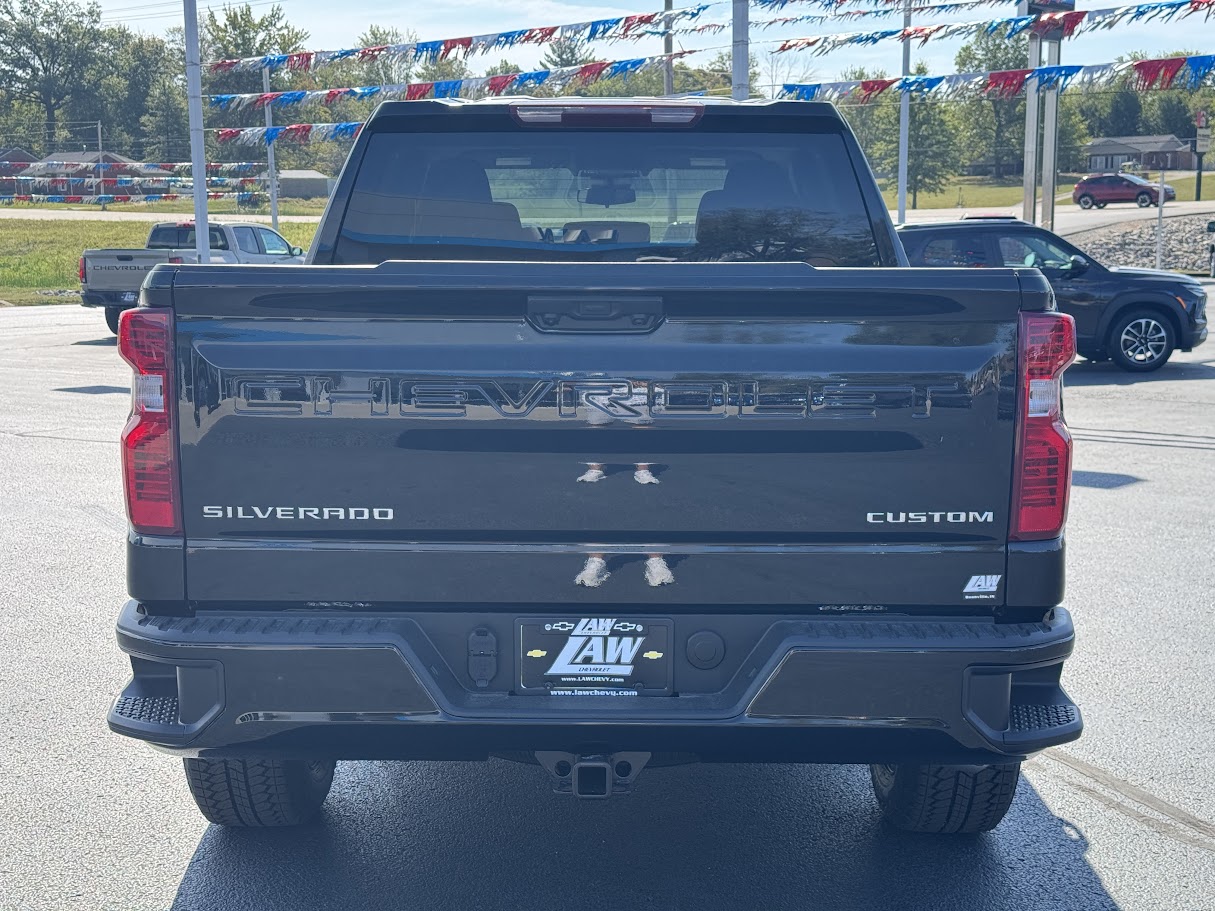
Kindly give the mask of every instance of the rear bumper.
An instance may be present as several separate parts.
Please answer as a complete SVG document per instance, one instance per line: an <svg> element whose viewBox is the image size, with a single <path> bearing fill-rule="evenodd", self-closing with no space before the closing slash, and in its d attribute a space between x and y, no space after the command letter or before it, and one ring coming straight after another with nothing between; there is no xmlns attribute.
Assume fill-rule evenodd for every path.
<svg viewBox="0 0 1215 911"><path fill-rule="evenodd" d="M109 307L132 308L137 306L137 299L123 300L123 295L131 292L107 291L91 291L85 290L81 292L82 306L89 307Z"/></svg>
<svg viewBox="0 0 1215 911"><path fill-rule="evenodd" d="M1007 624L953 619L766 617L674 614L675 697L569 697L511 694L516 674L512 615L481 615L450 612L397 615L230 613L185 618L149 617L130 601L119 616L118 645L131 656L134 675L108 713L110 729L183 756L313 756L343 759L479 759L495 753L542 750L677 753L709 761L893 762L897 761L986 762L1014 760L1081 735L1080 712L1058 685L1063 662L1072 650L1074 635L1069 613L1057 608L1043 623ZM453 643L467 643L470 630L496 623L499 645L490 685L479 690L454 656ZM756 633L724 636L728 673L717 690L705 685L714 673L693 667L684 654L688 637L699 630L732 628Z"/></svg>

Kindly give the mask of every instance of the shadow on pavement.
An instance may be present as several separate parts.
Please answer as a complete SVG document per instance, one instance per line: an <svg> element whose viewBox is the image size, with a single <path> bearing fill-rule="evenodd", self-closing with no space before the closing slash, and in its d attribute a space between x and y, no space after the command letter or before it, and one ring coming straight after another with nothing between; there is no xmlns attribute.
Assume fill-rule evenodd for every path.
<svg viewBox="0 0 1215 911"><path fill-rule="evenodd" d="M1073 826L1052 814L1025 778L1010 815L996 832L980 837L925 837L888 832L880 826L865 769L853 766L690 766L647 770L632 796L601 802L578 802L551 794L539 768L492 760L489 764L343 763L321 823L302 830L226 830L211 826L201 841L178 889L173 911L381 909L612 909L903 909L1025 911L1030 908L1113 909L1117 907L1086 861L1087 842Z"/></svg>
<svg viewBox="0 0 1215 911"><path fill-rule="evenodd" d="M1094 362L1081 360L1071 366L1064 375L1064 387L1112 385L1123 386L1186 380L1215 380L1215 360L1193 361L1171 361L1155 371L1147 373L1132 373L1125 371L1108 361Z"/></svg>
<svg viewBox="0 0 1215 911"><path fill-rule="evenodd" d="M113 336L97 339L79 340L71 343L74 345L85 346L93 346L116 347L117 339L114 335Z"/></svg>
<svg viewBox="0 0 1215 911"><path fill-rule="evenodd" d="M64 392L91 395L118 394L130 395L130 387L107 385L94 385L92 386L68 387L60 387L52 390L58 392Z"/></svg>
<svg viewBox="0 0 1215 911"><path fill-rule="evenodd" d="M1080 470L1073 470L1072 481L1075 486L1103 489L1116 489L1139 483L1142 479L1134 476L1116 473Z"/></svg>

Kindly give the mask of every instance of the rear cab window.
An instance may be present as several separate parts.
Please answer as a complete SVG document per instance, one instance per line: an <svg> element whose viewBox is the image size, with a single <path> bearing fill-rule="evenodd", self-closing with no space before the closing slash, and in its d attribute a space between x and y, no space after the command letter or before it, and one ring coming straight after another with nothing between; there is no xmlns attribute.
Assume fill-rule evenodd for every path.
<svg viewBox="0 0 1215 911"><path fill-rule="evenodd" d="M196 235L193 226L177 225L155 226L151 232L145 248L149 249L181 249L194 247L196 242ZM209 228L210 250L228 250L229 247L225 233L220 228Z"/></svg>
<svg viewBox="0 0 1215 911"><path fill-rule="evenodd" d="M553 261L803 261L816 266L863 267L881 265L874 227L840 123L814 130L776 129L795 121L792 117L766 118L751 132L746 118L734 118L729 131L709 128L710 117L694 128L548 129L529 128L442 130L460 112L419 119L442 125L429 131L374 132L369 135L333 249L333 263L352 264L425 259L507 259Z"/></svg>

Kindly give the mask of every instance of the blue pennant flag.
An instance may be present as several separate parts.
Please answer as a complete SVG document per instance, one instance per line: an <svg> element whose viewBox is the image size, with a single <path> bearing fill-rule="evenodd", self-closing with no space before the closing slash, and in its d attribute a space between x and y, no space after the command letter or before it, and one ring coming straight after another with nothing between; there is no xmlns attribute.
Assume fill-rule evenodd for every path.
<svg viewBox="0 0 1215 911"><path fill-rule="evenodd" d="M434 83L434 98L450 98L459 97L461 89L463 84L463 80L447 80Z"/></svg>

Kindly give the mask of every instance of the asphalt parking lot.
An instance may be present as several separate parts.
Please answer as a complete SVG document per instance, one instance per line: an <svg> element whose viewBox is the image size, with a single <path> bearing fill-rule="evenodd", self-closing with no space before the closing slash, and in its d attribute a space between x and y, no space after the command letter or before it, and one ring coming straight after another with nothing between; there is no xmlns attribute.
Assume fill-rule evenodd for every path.
<svg viewBox="0 0 1215 911"><path fill-rule="evenodd" d="M1148 377L1133 378L1106 364L1081 363L1068 372L1067 414L1078 443L1069 540L1069 604L1080 638L1064 682L1087 716L1086 737L1031 761L1009 818L992 834L974 839L908 838L881 829L863 768L698 766L648 770L629 799L580 804L551 794L538 769L501 762L450 765L353 763L341 766L322 822L302 831L226 831L206 826L187 794L179 762L107 733L104 712L128 672L113 642L112 621L124 597L124 532L117 437L127 411L128 373L98 312L57 306L0 310L0 457L8 482L0 487L0 706L0 909L251 911L255 909L744 909L1152 909L1215 910L1215 614L1215 341Z"/></svg>

